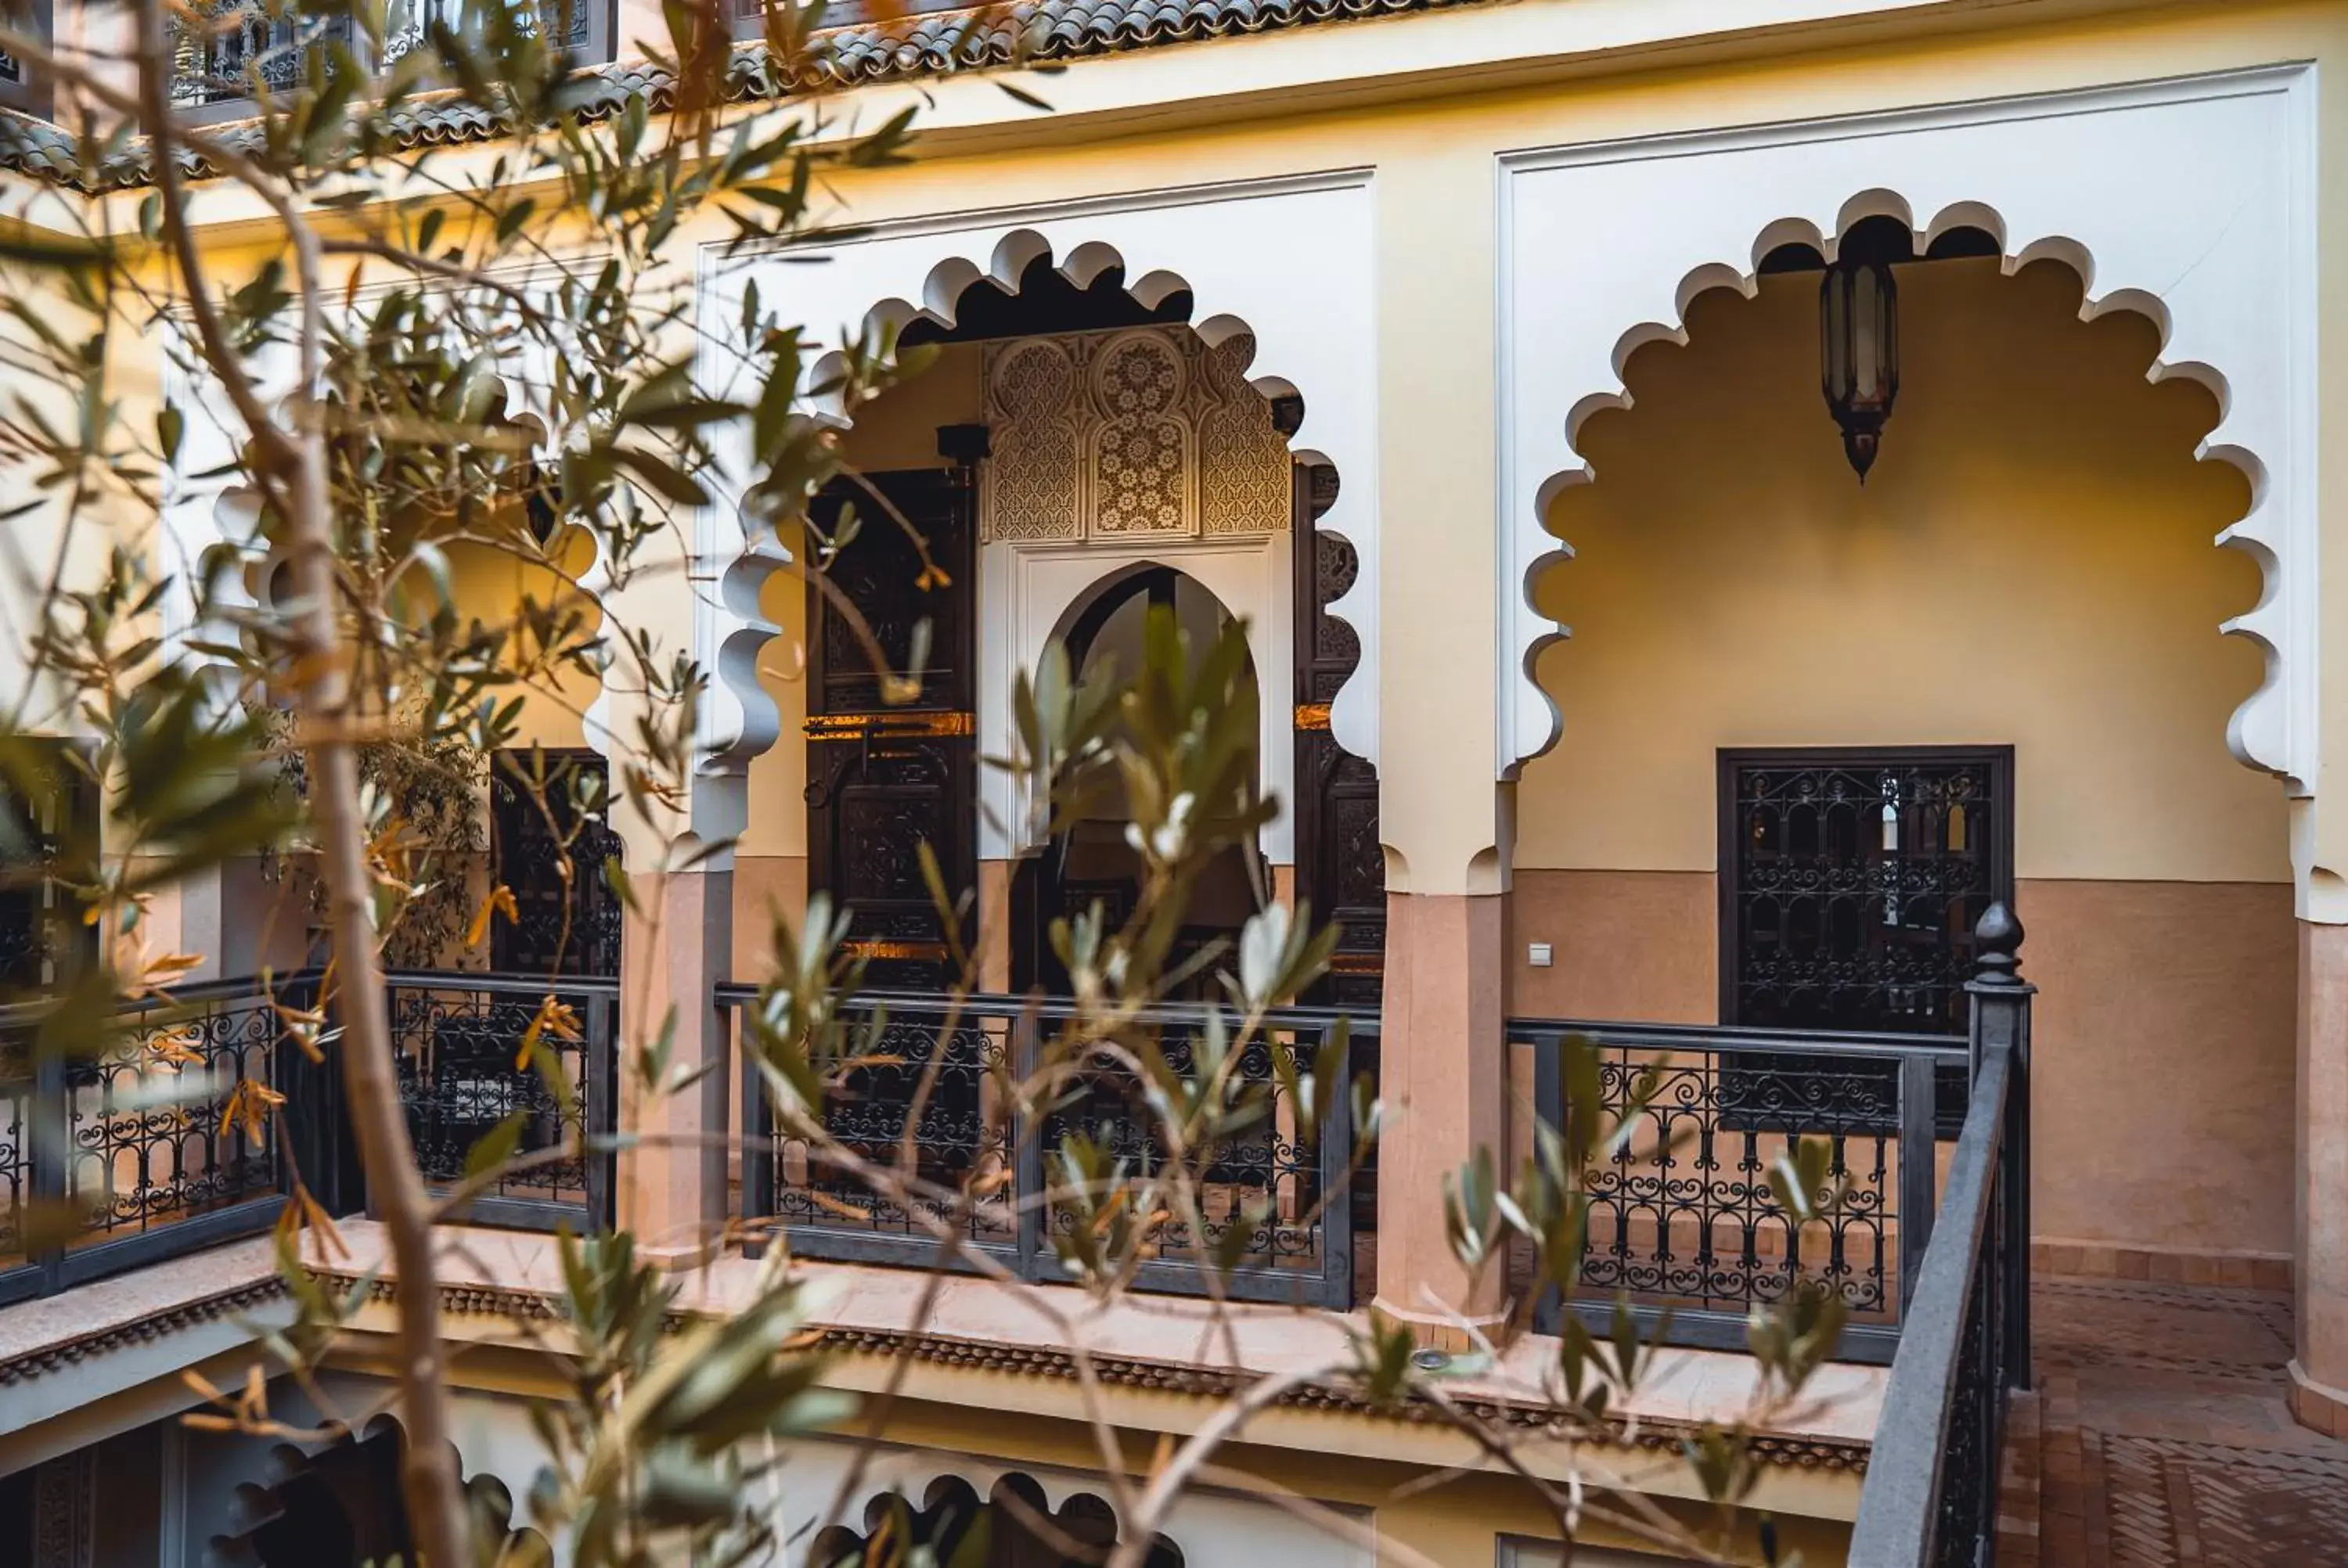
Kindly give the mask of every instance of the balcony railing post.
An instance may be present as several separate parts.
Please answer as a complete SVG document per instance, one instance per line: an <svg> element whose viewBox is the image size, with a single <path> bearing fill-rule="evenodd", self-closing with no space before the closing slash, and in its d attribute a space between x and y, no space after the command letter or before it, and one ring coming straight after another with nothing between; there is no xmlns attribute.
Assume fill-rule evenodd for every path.
<svg viewBox="0 0 2348 1568"><path fill-rule="evenodd" d="M1022 1278L1033 1281L1042 1277L1045 1225L1047 1222L1040 1117L1031 1118L1025 1110L1025 1095L1029 1092L1039 1065L1041 1021L1035 1007L1022 1008L1012 1022L1010 1061L1014 1092L1004 1099L1014 1164L1012 1196L1015 1225L1018 1271Z"/></svg>
<svg viewBox="0 0 2348 1568"><path fill-rule="evenodd" d="M1994 1239L2003 1251L2004 1344L2001 1355L2008 1388L2022 1389L2031 1387L2029 1249L2032 1232L2030 1176L2031 1014L2035 988L2020 978L2019 952L2024 928L2004 903L1993 903L1975 927L1976 972L1966 987L1971 999L1971 1063L1976 1079L1990 1050L2003 1047L2011 1060L2003 1152L2003 1235Z"/></svg>
<svg viewBox="0 0 2348 1568"><path fill-rule="evenodd" d="M590 1226L600 1231L612 1227L615 1218L614 1173L617 1155L612 1146L595 1147L597 1141L609 1139L616 1125L613 1104L616 1089L617 995L586 998L586 1081L581 1086L582 1160Z"/></svg>
<svg viewBox="0 0 2348 1568"><path fill-rule="evenodd" d="M1900 1315L1904 1321L1913 1301L1915 1282L1931 1240L1938 1204L1935 1140L1936 1096L1935 1058L1921 1052L1910 1052L1899 1058L1899 1091L1900 1135L1897 1171L1899 1213Z"/></svg>
<svg viewBox="0 0 2348 1568"><path fill-rule="evenodd" d="M747 1011L757 1005L755 1000L739 1000L720 1010L730 1013L736 1060L738 1068L741 1127L741 1167L740 1217L745 1225L744 1254L753 1257L762 1255L778 1207L772 1112L757 1052L750 1048L752 1024Z"/></svg>
<svg viewBox="0 0 2348 1568"><path fill-rule="evenodd" d="M1352 1105L1348 1084L1341 1083L1331 1095L1329 1114L1323 1125L1314 1130L1319 1157L1321 1235L1323 1292L1320 1305L1337 1310L1352 1307L1353 1238L1351 1214ZM1300 1078L1316 1056L1323 1037L1313 1037L1309 1047L1303 1033L1291 1034L1288 1048L1300 1054Z"/></svg>
<svg viewBox="0 0 2348 1568"><path fill-rule="evenodd" d="M1560 1037L1551 1031L1528 1031L1534 1056L1534 1111L1536 1125L1555 1128L1562 1125L1564 1112ZM1562 1293L1554 1286L1545 1288L1536 1307L1534 1323L1538 1332L1560 1333L1566 1304ZM1582 1244L1586 1252L1588 1242L1585 1235Z"/></svg>

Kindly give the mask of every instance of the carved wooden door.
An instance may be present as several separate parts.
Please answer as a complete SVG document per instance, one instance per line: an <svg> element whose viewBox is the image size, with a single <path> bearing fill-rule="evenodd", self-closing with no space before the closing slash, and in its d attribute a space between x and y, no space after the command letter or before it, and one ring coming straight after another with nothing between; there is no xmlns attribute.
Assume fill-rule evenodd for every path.
<svg viewBox="0 0 2348 1568"><path fill-rule="evenodd" d="M1337 921L1342 931L1330 974L1312 1000L1375 1013L1381 1006L1386 915L1376 767L1337 745L1329 729L1330 704L1360 660L1358 639L1350 624L1326 612L1327 605L1351 589L1358 569L1354 549L1340 538L1318 531L1313 520L1335 499L1335 470L1299 468L1294 528L1296 639L1294 764L1298 893L1317 922Z"/></svg>
<svg viewBox="0 0 2348 1568"><path fill-rule="evenodd" d="M860 526L822 581L810 581L809 712L806 723L810 887L829 892L850 914L851 938L875 986L936 990L954 979L949 941L921 864L920 845L931 845L951 898L974 886L975 743L973 705L974 507L965 470L922 469L867 476L830 487L817 499L812 515L827 534L837 528L843 507L853 502ZM886 665L882 670L839 601L853 605ZM918 688L908 702L890 687L911 671L919 650ZM901 515L901 524L864 487L868 484Z"/></svg>

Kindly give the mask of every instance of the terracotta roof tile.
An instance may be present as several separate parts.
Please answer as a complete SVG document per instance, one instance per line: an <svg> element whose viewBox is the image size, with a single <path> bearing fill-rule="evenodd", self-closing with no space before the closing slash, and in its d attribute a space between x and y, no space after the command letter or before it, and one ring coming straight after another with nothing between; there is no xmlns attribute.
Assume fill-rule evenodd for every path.
<svg viewBox="0 0 2348 1568"><path fill-rule="evenodd" d="M987 11L931 12L829 29L819 36L825 46L793 82L778 81L762 48L738 48L729 65L727 98L738 103L781 97L798 87L862 86L1007 63L1019 56L1023 39L1031 63L1056 63L1168 44L1469 4L1490 0L1024 0ZM85 155L79 138L65 128L0 109L0 168L89 192L144 186L153 172L143 143ZM449 94L405 104L387 119L391 139L403 149L489 140L510 128L500 118ZM670 107L675 80L671 73L640 61L604 66L581 78L577 102L583 118L598 120L618 113L631 97L644 96L655 110ZM194 177L213 172L191 158L184 165ZM231 127L216 135L249 135Z"/></svg>

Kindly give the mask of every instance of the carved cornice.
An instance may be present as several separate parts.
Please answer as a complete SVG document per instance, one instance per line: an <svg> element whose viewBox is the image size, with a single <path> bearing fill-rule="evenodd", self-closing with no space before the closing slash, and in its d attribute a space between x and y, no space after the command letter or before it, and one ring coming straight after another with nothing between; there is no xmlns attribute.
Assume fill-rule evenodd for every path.
<svg viewBox="0 0 2348 1568"><path fill-rule="evenodd" d="M840 1354L911 1357L928 1364L1007 1376L1073 1382L1079 1378L1074 1357L1056 1347L1004 1345L885 1330L829 1327L814 1330L809 1347ZM1225 1398L1240 1385L1225 1372L1123 1358L1092 1357L1096 1380L1107 1386L1207 1399ZM1764 1462L1784 1468L1864 1474L1870 1445L1861 1440L1760 1436L1752 1439L1752 1452ZM561 1319L551 1298L539 1292L495 1286L443 1285L441 1308L449 1317L491 1317L541 1323ZM1439 1425L1441 1415L1424 1402L1386 1409L1342 1388L1323 1385L1296 1389L1280 1398L1280 1406L1420 1427ZM1544 1408L1489 1399L1455 1398L1457 1406L1481 1419L1529 1435L1570 1435ZM1632 1450L1677 1452L1694 1427L1644 1417L1632 1423L1611 1419L1616 1446ZM377 1277L371 1285L372 1298L389 1304L396 1299L396 1283ZM672 1310L664 1321L666 1332L675 1333L699 1315Z"/></svg>
<svg viewBox="0 0 2348 1568"><path fill-rule="evenodd" d="M0 1362L0 1387L12 1386L67 1369L84 1361L136 1345L151 1343L181 1331L283 1298L287 1293L284 1282L273 1276L213 1296L177 1307L36 1349Z"/></svg>

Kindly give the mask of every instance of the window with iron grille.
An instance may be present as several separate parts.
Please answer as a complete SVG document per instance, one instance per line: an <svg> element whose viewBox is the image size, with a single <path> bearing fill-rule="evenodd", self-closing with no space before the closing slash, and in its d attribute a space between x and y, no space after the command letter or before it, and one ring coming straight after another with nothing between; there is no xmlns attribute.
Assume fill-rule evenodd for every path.
<svg viewBox="0 0 2348 1568"><path fill-rule="evenodd" d="M2012 750L2001 747L1725 751L1720 753L1721 1017L1727 1025L1815 1031L1962 1035L1968 1028L1974 927L1992 901L2013 899ZM1944 1131L1962 1120L1963 1088L1960 1071L1937 1093ZM1789 1071L1807 1060L1787 1057Z"/></svg>

